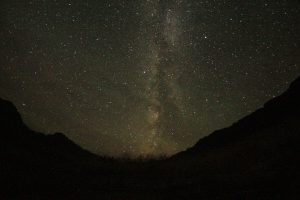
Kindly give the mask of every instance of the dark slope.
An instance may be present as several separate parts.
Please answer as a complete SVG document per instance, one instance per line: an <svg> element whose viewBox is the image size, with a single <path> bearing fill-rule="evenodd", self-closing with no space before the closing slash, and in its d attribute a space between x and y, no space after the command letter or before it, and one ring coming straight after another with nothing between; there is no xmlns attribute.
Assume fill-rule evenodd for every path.
<svg viewBox="0 0 300 200"><path fill-rule="evenodd" d="M249 161L251 155L247 155L245 151L249 147L248 151L256 159L262 156L266 153L263 150L275 153L281 153L286 150L298 150L297 147L300 141L300 77L293 82L288 90L281 95L267 102L264 106L253 113L240 120L229 127L221 130L216 131L208 136L202 139L191 148L184 152L182 152L175 156L176 158L188 156L198 157L209 152L217 151L218 149L223 151L223 154L235 151L235 154L240 154ZM278 149L285 147L287 149ZM237 148L241 148L240 152ZM261 152L259 148L263 148Z"/></svg>
<svg viewBox="0 0 300 200"><path fill-rule="evenodd" d="M84 150L80 147L74 143L61 133L56 133L52 135L46 135L30 130L23 122L20 115L14 105L8 101L0 99L0 119L1 131L0 136L1 156L13 157L14 156L19 156L20 158L26 154L32 153L33 154L44 154L48 156L51 156L55 159L59 159L60 157L64 159L67 157L74 160L91 158L91 157L95 158L96 156ZM76 155L76 158L72 158L72 155ZM47 158L48 162L52 160Z"/></svg>
<svg viewBox="0 0 300 200"><path fill-rule="evenodd" d="M61 133L56 133L52 135L46 135L30 130L23 122L19 113L13 104L5 100L0 99L0 199L30 199L38 197L49 197L50 200L54 193L62 195L72 193L78 186L84 186L86 180L81 180L81 172L87 179L93 177L93 174L89 174L88 170L100 169L103 164L110 161L95 155L83 149L74 143Z"/></svg>
<svg viewBox="0 0 300 200"><path fill-rule="evenodd" d="M216 131L207 137L200 140L195 146L168 159L157 162L153 161L145 162L133 161L114 161L97 156L82 149L60 133L47 136L30 130L23 122L15 107L8 101L0 100L0 199L55 199L59 198L68 199L89 199L93 198L108 199L299 199L299 177L300 159L299 155L300 129L300 78L298 78L285 93L268 102L260 109L227 128Z"/></svg>
<svg viewBox="0 0 300 200"><path fill-rule="evenodd" d="M262 133L257 133L280 124L284 127L289 128L293 120L300 121L300 78L299 78L293 82L290 87L286 92L279 96L271 100L264 105L264 107L247 116L231 126L231 127L220 130L215 132L207 137L202 139L193 147L186 152L195 152L195 153L207 148L216 148L224 145L227 143L233 143L245 137L248 137L253 134L267 134L266 132ZM276 135L270 137L269 140L273 140ZM287 136L287 135L281 132L283 137Z"/></svg>
<svg viewBox="0 0 300 200"><path fill-rule="evenodd" d="M195 188L194 193L201 184L202 187L198 195L213 195L218 196L222 199L227 198L241 199L248 198L255 199L259 198L264 199L292 199L300 196L299 188L300 150L299 146L300 140L300 77L293 82L288 90L281 95L267 102L264 107L247 116L229 127L215 132L201 140L191 148L172 157L169 164L184 170L182 179L189 183L191 188Z"/></svg>

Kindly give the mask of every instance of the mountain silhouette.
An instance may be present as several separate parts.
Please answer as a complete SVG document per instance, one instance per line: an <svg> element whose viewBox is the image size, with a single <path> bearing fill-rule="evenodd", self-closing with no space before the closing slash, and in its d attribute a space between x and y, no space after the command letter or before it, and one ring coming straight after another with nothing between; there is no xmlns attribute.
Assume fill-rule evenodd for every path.
<svg viewBox="0 0 300 200"><path fill-rule="evenodd" d="M136 160L116 160L95 155L83 149L74 143L61 133L46 135L31 130L24 124L20 115L14 105L8 101L0 99L0 199L87 199L91 198L108 199L299 199L299 176L300 160L299 156L300 128L300 77L290 85L288 90L281 95L269 101L261 108L227 128L219 130L200 140L192 147L169 158L162 160L150 160L146 161Z"/></svg>
<svg viewBox="0 0 300 200"><path fill-rule="evenodd" d="M200 140L191 148L174 156L170 160L176 165L182 165L189 166L184 176L189 176L194 183L195 188L199 185L206 185L206 181L214 181L215 187L208 186L205 191L211 190L211 194L223 200L225 196L229 199L242 199L246 198L255 199L299 199L299 169L300 158L298 154L300 151L299 145L300 139L300 77L290 85L288 90L281 95L269 101L261 108L230 126L230 127L219 130ZM219 184L219 190L216 189Z"/></svg>
<svg viewBox="0 0 300 200"><path fill-rule="evenodd" d="M52 135L47 135L37 132L31 130L24 124L20 115L15 107L11 102L4 100L0 99L0 122L1 126L0 143L2 148L1 155L3 156L7 156L11 154L15 156L25 156L25 154L32 156L31 153L38 155L39 154L45 154L51 156L55 159L68 157L71 158L74 154L78 160L78 156L83 159L94 157L98 157L84 150L66 137L66 136L61 133L56 133ZM49 157L45 159L49 161Z"/></svg>

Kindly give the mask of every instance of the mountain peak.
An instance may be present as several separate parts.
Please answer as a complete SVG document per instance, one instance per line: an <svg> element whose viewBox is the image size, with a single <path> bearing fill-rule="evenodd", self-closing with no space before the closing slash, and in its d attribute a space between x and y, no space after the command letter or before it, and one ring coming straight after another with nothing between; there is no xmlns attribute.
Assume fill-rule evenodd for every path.
<svg viewBox="0 0 300 200"><path fill-rule="evenodd" d="M19 137L25 129L26 131L28 130L27 126L23 123L21 116L17 110L17 108L11 102L0 98L0 116L1 132L0 137L9 138ZM14 130L13 132L10 130Z"/></svg>

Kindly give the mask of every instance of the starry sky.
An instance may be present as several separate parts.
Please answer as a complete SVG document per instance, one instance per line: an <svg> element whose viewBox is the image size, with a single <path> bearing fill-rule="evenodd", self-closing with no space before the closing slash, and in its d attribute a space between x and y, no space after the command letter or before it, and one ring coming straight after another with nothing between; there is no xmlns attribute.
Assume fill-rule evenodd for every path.
<svg viewBox="0 0 300 200"><path fill-rule="evenodd" d="M101 155L116 156L150 156L171 155L192 146L201 138L216 130L227 126L260 107L268 100L282 93L295 78L300 75L300 2L296 0L260 0L242 1L220 0L62 0L1 0L0 12L0 97L10 100L15 104L22 115L26 124L32 129L46 133L62 132L84 148Z"/></svg>

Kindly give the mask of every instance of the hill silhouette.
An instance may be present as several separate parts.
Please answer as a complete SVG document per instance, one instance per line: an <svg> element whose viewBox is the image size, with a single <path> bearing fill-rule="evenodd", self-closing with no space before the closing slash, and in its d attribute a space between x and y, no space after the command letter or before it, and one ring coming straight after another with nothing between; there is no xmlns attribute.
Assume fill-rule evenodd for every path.
<svg viewBox="0 0 300 200"><path fill-rule="evenodd" d="M192 147L167 159L158 161L152 160L147 161L131 160L123 161L104 158L93 154L83 149L74 143L61 133L46 135L30 130L23 122L19 113L11 102L0 99L0 199L87 199L91 198L108 199L299 199L299 171L300 113L300 77L291 84L288 90L281 95L269 101L261 108L227 128L217 131L202 139Z"/></svg>

